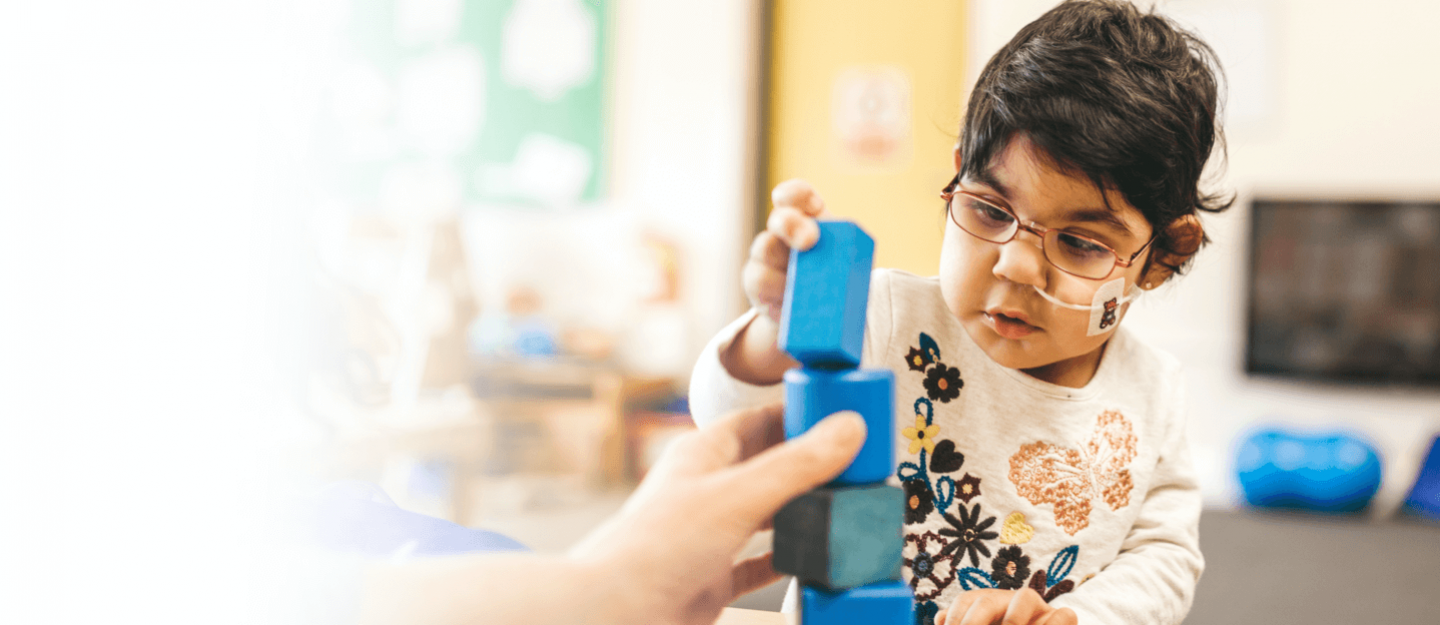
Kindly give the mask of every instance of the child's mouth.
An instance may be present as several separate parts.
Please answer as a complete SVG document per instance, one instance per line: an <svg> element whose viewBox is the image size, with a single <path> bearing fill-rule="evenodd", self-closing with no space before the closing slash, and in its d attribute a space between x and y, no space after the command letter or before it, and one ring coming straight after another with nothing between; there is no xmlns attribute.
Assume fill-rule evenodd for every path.
<svg viewBox="0 0 1440 625"><path fill-rule="evenodd" d="M1034 332L1037 328L1019 319L1000 313L985 312L983 313L997 334L1006 339L1018 339L1029 335Z"/></svg>

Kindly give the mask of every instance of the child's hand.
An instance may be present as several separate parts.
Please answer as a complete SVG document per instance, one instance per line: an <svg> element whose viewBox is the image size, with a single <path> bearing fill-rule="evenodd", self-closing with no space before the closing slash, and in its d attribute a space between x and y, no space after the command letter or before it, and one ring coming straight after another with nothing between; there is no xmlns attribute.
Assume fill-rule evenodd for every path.
<svg viewBox="0 0 1440 625"><path fill-rule="evenodd" d="M793 179L778 184L772 192L773 209L768 217L766 230L757 235L752 245L749 258L742 272L742 281L745 292L752 306L764 311L771 320L778 323L780 319L789 255L792 248L804 251L814 246L820 236L816 218L826 215L823 200L810 184L802 180Z"/></svg>
<svg viewBox="0 0 1440 625"><path fill-rule="evenodd" d="M1068 608L1052 608L1033 589L1025 588L1020 590L983 589L961 593L947 611L940 614L935 621L936 625L1040 625L1077 625L1077 615Z"/></svg>

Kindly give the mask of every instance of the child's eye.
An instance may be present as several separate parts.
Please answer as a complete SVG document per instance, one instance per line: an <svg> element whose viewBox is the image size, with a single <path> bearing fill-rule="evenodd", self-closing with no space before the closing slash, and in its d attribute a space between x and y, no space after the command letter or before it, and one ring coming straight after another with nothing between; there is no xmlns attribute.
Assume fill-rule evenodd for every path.
<svg viewBox="0 0 1440 625"><path fill-rule="evenodd" d="M1066 254L1079 259L1094 259L1103 257L1111 254L1110 250L1097 242L1072 234L1062 232L1057 235L1056 239L1062 251Z"/></svg>
<svg viewBox="0 0 1440 625"><path fill-rule="evenodd" d="M1015 219L1011 214L999 208L986 203L966 198L966 204L973 215L980 223L992 228L1007 228Z"/></svg>

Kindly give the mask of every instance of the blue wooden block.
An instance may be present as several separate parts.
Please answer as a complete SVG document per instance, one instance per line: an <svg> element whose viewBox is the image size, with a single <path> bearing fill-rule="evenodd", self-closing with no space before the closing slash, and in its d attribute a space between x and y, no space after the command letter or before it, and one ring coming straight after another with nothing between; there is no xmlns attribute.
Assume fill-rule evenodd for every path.
<svg viewBox="0 0 1440 625"><path fill-rule="evenodd" d="M901 488L883 484L843 487L821 487L806 493L788 503L775 514L772 564L776 571L796 576L803 583L832 590L848 589L900 577L903 545L904 492Z"/></svg>
<svg viewBox="0 0 1440 625"><path fill-rule="evenodd" d="M909 585L902 581L889 581L838 592L828 592L822 589L805 586L801 588L800 622L804 625L912 625L915 621L913 596Z"/></svg>
<svg viewBox="0 0 1440 625"><path fill-rule="evenodd" d="M838 411L851 410L859 413L867 423L867 438L855 460L831 484L872 484L882 482L894 472L894 373L888 369L829 370L801 368L788 370L784 375L785 389L785 431L787 438L798 437L823 418Z"/></svg>
<svg viewBox="0 0 1440 625"><path fill-rule="evenodd" d="M867 302L874 248L874 240L853 222L819 222L820 237L816 245L803 253L792 250L784 297L778 346L808 368L853 368L859 365L862 350Z"/></svg>

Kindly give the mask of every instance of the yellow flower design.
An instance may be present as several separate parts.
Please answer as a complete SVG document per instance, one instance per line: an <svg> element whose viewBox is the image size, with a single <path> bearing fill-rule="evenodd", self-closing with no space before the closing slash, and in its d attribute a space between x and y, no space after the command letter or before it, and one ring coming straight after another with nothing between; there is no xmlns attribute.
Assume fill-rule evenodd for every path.
<svg viewBox="0 0 1440 625"><path fill-rule="evenodd" d="M907 427L902 430L902 435L910 439L909 454L916 454L923 448L933 454L940 428L937 424L926 427L925 423L926 417L917 413L914 427Z"/></svg>

